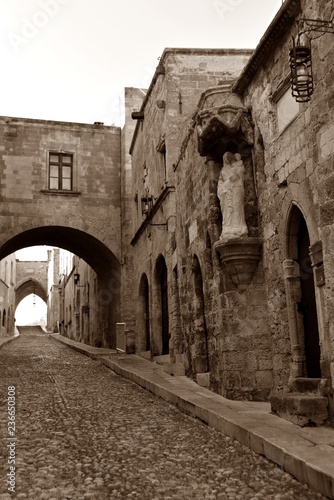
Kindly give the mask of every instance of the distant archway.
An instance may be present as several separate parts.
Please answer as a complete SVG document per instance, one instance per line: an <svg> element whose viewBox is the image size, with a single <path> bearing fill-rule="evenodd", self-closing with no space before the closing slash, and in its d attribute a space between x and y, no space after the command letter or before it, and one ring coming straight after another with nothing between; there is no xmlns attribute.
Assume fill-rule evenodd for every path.
<svg viewBox="0 0 334 500"><path fill-rule="evenodd" d="M29 295L34 294L39 297L45 302L47 302L47 292L41 283L37 280L33 278L27 278L26 280L16 286L15 291L15 309L23 299Z"/></svg>
<svg viewBox="0 0 334 500"><path fill-rule="evenodd" d="M99 337L95 342L100 342L104 345L112 348L116 348L116 324L119 320L120 302L120 294L121 274L120 263L112 251L100 240L88 233L81 230L63 226L43 226L24 231L12 237L2 244L0 248L0 260L20 249L32 246L41 245L46 245L65 249L73 253L84 260L97 273L97 287L95 299L95 306L97 310L98 321L97 330ZM21 289L23 294L24 288Z"/></svg>

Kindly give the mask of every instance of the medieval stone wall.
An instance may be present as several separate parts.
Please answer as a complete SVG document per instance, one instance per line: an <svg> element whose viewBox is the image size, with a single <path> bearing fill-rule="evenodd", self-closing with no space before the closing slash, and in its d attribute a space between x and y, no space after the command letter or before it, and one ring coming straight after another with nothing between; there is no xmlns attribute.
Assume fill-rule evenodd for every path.
<svg viewBox="0 0 334 500"><path fill-rule="evenodd" d="M58 248L53 248L48 250L48 258L49 264L48 268L47 285L47 291L48 295L47 304L47 330L50 332L59 332L60 316L60 299L61 291L59 287L60 275L60 268L59 255L61 250Z"/></svg>
<svg viewBox="0 0 334 500"><path fill-rule="evenodd" d="M97 288L97 277L93 269L77 256L73 256L73 264L69 273L63 277L59 285L60 297L59 332L63 335L76 341L99 347L108 345L108 339L103 337L103 329L100 322L97 308L99 301L108 301L108 294L102 295Z"/></svg>
<svg viewBox="0 0 334 500"><path fill-rule="evenodd" d="M207 371L207 360L205 343L198 333L196 342L193 338L197 331L209 330L209 346L212 363L211 387L220 392L222 378L220 341L216 332L221 329L220 301L218 292L220 280L214 272L211 252L207 242L207 222L209 210L209 196L212 182L203 158L197 153L194 139L189 141L187 150L183 152L183 142L194 127L198 101L204 89L222 84L227 84L237 77L250 55L250 51L231 51L166 49L159 66L164 65L164 74L159 73L142 107L143 119L137 126L131 149L132 157L134 189L134 236L132 243L134 250L134 292L138 297L136 311L136 351L145 351L144 316L148 313L143 310L143 284L147 278L149 291L149 314L151 338L151 356L164 353L161 328L161 270L164 263L167 268L168 293L169 351L171 362L180 361L184 358L187 374L194 377ZM193 261L194 253L200 261L205 300L194 293ZM148 195L153 197L153 207L146 220L141 213L141 198ZM180 156L186 156L187 167L179 165L175 174L175 165ZM166 153L166 165L161 162L161 139L163 139ZM201 278L197 273L196 286L199 292ZM204 306L206 313L205 322L201 313ZM175 194L175 182L178 188ZM162 223L167 226L155 226ZM234 386L234 379L229 384Z"/></svg>
<svg viewBox="0 0 334 500"><path fill-rule="evenodd" d="M44 301L47 293L48 287L48 273L49 261L23 261L17 260L16 265L16 286L18 287L24 282L29 281L34 281L42 286L45 292L43 299Z"/></svg>
<svg viewBox="0 0 334 500"><path fill-rule="evenodd" d="M195 129L186 144L185 151L177 166L177 227L176 236L178 261L183 263L179 279L180 299L183 305L182 324L185 346L185 362L187 374L200 381L201 373L207 373L210 388L228 397L239 399L264 399L268 396L272 386L272 360L263 272L260 262L247 289L241 291L232 281L214 247L219 239L222 227L222 216L217 195L218 176L223 162L200 156L198 149L198 141ZM198 291L198 276L202 276L200 280L202 289ZM203 304L199 308L198 301L201 295Z"/></svg>
<svg viewBox="0 0 334 500"><path fill-rule="evenodd" d="M129 343L129 350L133 350L134 346L134 339L135 315L133 309L133 256L132 247L130 243L133 236L133 216L134 202L132 166L130 151L131 142L136 124L136 121L131 118L132 112L136 112L140 108L145 94L145 90L134 88L125 88L124 100L125 102L125 123L122 130L121 185L121 245L122 249L121 262L121 322L125 323L127 332L127 336Z"/></svg>
<svg viewBox="0 0 334 500"><path fill-rule="evenodd" d="M306 348L307 336L304 307L302 296L303 282L313 274L315 285L316 311L320 345L320 368L316 372L333 391L333 357L334 349L332 296L333 290L333 210L334 206L332 169L334 156L333 72L331 66L334 55L334 35L309 32L311 42L314 91L309 102L297 103L291 95L289 79L289 51L291 47L291 37L297 36L297 23L293 22L279 40L272 44L270 54L265 55L250 84L245 83L242 89L245 106L252 108L252 117L264 155L264 165L259 164L258 179L258 196L261 230L264 238L263 257L269 318L270 336L272 340L272 354L274 389L286 391L294 378L309 376L309 372ZM298 11L298 18L330 20L331 16L331 2L318 2L311 0L302 4ZM310 241L311 260L298 261L298 228L301 220L305 220ZM298 6L298 2L289 1L289 7ZM295 267L294 271L287 270L290 265ZM315 248L318 253L314 256Z"/></svg>

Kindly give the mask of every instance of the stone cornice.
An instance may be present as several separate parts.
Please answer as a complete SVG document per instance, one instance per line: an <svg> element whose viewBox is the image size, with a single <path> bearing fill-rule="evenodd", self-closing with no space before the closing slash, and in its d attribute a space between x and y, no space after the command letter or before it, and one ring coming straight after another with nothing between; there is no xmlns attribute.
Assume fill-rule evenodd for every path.
<svg viewBox="0 0 334 500"><path fill-rule="evenodd" d="M252 80L260 66L267 60L269 55L281 40L283 36L294 22L298 13L300 12L300 0L285 0L285 1L266 31L259 43L253 54L244 68L240 76L233 86L232 91L239 94L243 93Z"/></svg>

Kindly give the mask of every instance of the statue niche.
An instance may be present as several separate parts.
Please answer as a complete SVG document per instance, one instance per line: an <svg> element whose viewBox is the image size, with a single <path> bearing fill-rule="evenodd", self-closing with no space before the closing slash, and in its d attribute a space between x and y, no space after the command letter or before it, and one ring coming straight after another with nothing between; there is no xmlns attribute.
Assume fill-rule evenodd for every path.
<svg viewBox="0 0 334 500"><path fill-rule="evenodd" d="M234 284L238 287L239 291L246 290L253 277L261 257L261 240L256 237L249 236L249 232L246 221L245 212L245 166L240 154L227 151L223 156L223 165L220 172L217 187L217 195L219 199L222 215L222 231L220 237L214 245L215 250L219 253L225 269Z"/></svg>
<svg viewBox="0 0 334 500"><path fill-rule="evenodd" d="M246 290L254 275L261 257L262 241L258 236L257 200L254 170L254 127L249 110L245 108L239 96L218 87L208 91L203 98L203 108L199 111L197 119L198 149L201 156L206 156L207 164L210 169L211 189L215 187L215 194L210 192L211 199L215 196L218 210L220 209L222 217L222 227L220 235L218 230L217 239L213 246L219 254L225 270L239 291ZM208 224L213 235L213 222L209 219Z"/></svg>

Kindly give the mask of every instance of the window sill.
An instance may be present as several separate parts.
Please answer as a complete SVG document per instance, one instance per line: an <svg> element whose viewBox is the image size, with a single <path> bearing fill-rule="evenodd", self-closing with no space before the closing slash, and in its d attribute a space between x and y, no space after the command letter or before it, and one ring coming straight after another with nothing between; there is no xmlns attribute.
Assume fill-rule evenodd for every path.
<svg viewBox="0 0 334 500"><path fill-rule="evenodd" d="M73 196L77 196L81 195L81 193L80 191L60 190L54 190L47 189L39 191L44 194L55 195L62 195Z"/></svg>

